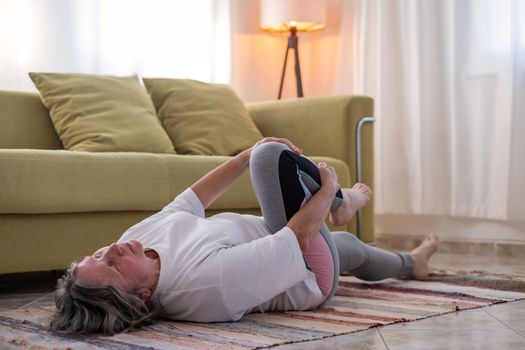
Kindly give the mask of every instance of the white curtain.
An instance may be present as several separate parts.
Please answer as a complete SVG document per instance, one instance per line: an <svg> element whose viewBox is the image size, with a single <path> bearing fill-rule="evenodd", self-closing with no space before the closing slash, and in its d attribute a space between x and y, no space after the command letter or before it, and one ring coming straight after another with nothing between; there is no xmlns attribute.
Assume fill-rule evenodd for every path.
<svg viewBox="0 0 525 350"><path fill-rule="evenodd" d="M225 0L0 0L0 89L23 90L34 90L33 85L27 75L29 71L75 72L119 75L136 74L143 76L191 78L211 82L222 82L227 83L231 81L231 65L230 0Z"/></svg>
<svg viewBox="0 0 525 350"><path fill-rule="evenodd" d="M341 77L338 81L338 91L370 95L375 98L376 130L376 211L380 214L423 214L525 221L525 1L517 0L353 0L342 3L343 11L340 63Z"/></svg>

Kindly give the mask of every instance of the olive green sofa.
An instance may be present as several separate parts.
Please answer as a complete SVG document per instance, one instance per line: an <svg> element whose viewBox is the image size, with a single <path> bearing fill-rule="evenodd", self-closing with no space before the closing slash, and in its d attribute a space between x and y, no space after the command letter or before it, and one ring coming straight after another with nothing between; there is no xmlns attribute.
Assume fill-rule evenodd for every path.
<svg viewBox="0 0 525 350"><path fill-rule="evenodd" d="M99 247L115 241L129 227L157 211L201 176L229 158L224 156L203 156L121 152L93 153L64 150L51 121L48 112L37 93L0 91L0 274L64 269L72 261L91 253ZM373 99L357 96L332 96L247 104L250 114L263 135L289 138L316 161L324 160L336 168L342 186L351 186L355 181L356 167L355 132L358 121L363 117L373 115ZM247 173L207 211L207 216L224 210L245 213L260 213ZM373 146L372 123L362 128L362 181L373 186ZM366 241L373 241L373 203L361 213L361 238ZM355 220L347 227L336 228L356 232Z"/></svg>

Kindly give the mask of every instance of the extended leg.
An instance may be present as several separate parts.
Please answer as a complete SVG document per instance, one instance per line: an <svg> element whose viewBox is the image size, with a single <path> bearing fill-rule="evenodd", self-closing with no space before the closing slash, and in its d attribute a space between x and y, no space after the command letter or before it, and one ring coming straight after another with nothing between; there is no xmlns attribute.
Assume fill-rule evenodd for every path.
<svg viewBox="0 0 525 350"><path fill-rule="evenodd" d="M407 279L412 277L417 278L425 277L429 274L428 264L428 260L437 248L437 238L435 234L432 234L426 238L420 246L408 253L394 253L365 244L352 234L344 232L335 232L333 237L339 255L340 271L348 273L364 280L374 281L389 278L398 278Z"/></svg>
<svg viewBox="0 0 525 350"><path fill-rule="evenodd" d="M348 273L364 280L374 281L392 277L403 278L410 278L413 270L413 262L410 254L400 253L393 253L377 248L368 245L362 242L352 234L348 233L337 232L333 234L339 256L340 266L340 271Z"/></svg>

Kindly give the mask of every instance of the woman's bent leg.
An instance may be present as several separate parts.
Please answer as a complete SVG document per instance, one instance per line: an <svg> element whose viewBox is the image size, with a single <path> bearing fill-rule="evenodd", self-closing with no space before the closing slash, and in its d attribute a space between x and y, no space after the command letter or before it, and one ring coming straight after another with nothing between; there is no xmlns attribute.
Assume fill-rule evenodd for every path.
<svg viewBox="0 0 525 350"><path fill-rule="evenodd" d="M389 278L398 278L407 279L411 277L413 270L413 260L411 255L407 253L394 253L365 244L352 234L344 232L332 233L338 252L341 272L346 272L363 280L374 281Z"/></svg>
<svg viewBox="0 0 525 350"><path fill-rule="evenodd" d="M304 201L308 199L319 188L320 178L317 166L309 160L294 153L286 145L278 143L267 143L259 146L253 151L250 161L250 171L253 187L260 205L265 222L273 233L280 230L300 208ZM339 265L336 248L327 228L324 224L320 235L313 239L309 247L303 254L308 266L316 276L316 281L326 301L334 294L339 273ZM340 190L331 208L336 208L343 198Z"/></svg>
<svg viewBox="0 0 525 350"><path fill-rule="evenodd" d="M293 152L285 145L281 143L271 142L262 144L253 150L250 160L250 173L252 184L264 218L271 231L275 233L285 226L294 214L299 210L305 199L304 185L315 187L321 181L317 166L307 158L300 156ZM335 207L342 202L342 194L339 190L331 207ZM316 192L311 190L312 194Z"/></svg>

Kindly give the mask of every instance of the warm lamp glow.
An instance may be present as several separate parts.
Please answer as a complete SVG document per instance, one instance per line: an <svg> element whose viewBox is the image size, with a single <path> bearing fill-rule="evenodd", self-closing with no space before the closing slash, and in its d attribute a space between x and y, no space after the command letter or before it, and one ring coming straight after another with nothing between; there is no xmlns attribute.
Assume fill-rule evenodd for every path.
<svg viewBox="0 0 525 350"><path fill-rule="evenodd" d="M278 95L278 99L281 98L289 50L293 50L295 61L295 72L297 87L297 97L304 97L303 92L298 47L299 39L297 33L302 31L307 32L320 30L325 28L326 14L326 0L261 0L261 28L266 31L273 32L288 32L289 34Z"/></svg>
<svg viewBox="0 0 525 350"><path fill-rule="evenodd" d="M261 28L266 31L273 32L289 32L293 28L297 31L317 31L325 28L326 16L326 0L261 0Z"/></svg>

